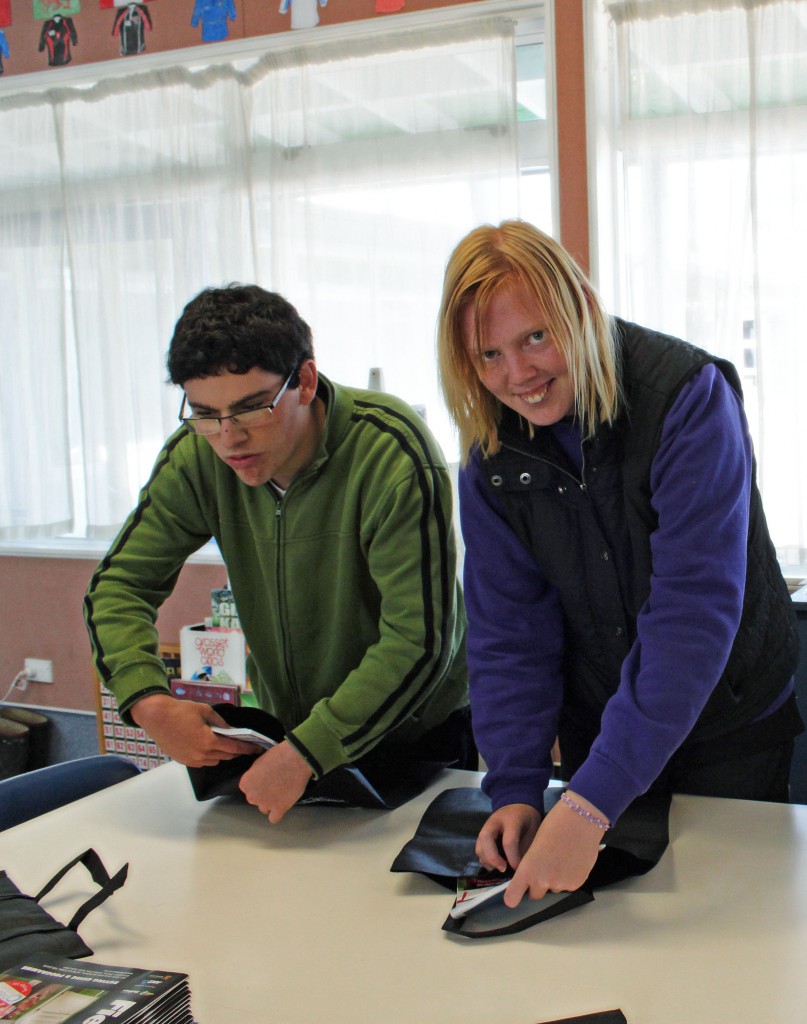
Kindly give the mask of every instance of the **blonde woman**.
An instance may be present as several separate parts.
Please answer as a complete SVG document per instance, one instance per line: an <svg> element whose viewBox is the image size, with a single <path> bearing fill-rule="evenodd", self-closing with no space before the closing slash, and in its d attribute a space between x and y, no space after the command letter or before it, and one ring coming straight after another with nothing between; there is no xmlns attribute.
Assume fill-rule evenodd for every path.
<svg viewBox="0 0 807 1024"><path fill-rule="evenodd" d="M457 245L447 264L438 333L441 384L461 440L460 507L465 546L465 589L469 620L468 655L474 732L488 769L483 785L494 811L478 837L477 852L485 867L516 870L505 898L509 906L550 891L575 890L587 879L606 831L635 797L648 790L786 801L794 736L804 729L792 693L797 644L790 599L765 525L737 372L731 364L680 340L610 317L582 270L557 242L526 222L477 227ZM541 812L557 736L567 793L544 819Z"/></svg>

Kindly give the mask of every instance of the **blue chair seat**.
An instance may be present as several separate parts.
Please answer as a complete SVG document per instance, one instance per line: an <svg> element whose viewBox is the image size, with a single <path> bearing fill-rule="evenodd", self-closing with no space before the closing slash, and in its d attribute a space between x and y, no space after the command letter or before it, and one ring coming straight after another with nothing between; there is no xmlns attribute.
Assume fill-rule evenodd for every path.
<svg viewBox="0 0 807 1024"><path fill-rule="evenodd" d="M0 780L0 830L4 830L139 774L141 770L134 762L115 754L99 754L47 766L12 777Z"/></svg>

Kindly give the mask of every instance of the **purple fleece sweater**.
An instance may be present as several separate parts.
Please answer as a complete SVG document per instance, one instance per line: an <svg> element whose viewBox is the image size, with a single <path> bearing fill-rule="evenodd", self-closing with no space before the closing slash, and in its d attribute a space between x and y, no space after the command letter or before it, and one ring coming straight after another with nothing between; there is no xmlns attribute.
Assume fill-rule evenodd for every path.
<svg viewBox="0 0 807 1024"><path fill-rule="evenodd" d="M650 473L651 501L659 522L651 538L653 572L649 597L638 615L636 640L622 666L619 687L604 709L599 737L569 785L614 821L635 797L647 790L692 728L725 667L740 620L744 588L752 456L752 446L742 404L719 370L709 363L687 383L668 414ZM485 482L480 454L476 450L460 474L459 488L462 531L466 549L464 579L469 624L468 655L472 711L477 744L489 769L483 785L495 808L518 801L540 807L551 769L550 757L562 695L563 620L557 594L507 522L502 507ZM580 435L576 425L564 421L549 428L576 464L581 465Z"/></svg>

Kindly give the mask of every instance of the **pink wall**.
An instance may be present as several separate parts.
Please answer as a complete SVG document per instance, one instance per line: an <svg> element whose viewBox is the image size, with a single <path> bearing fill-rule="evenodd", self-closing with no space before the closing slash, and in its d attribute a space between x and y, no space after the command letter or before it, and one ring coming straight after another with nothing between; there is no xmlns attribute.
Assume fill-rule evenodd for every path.
<svg viewBox="0 0 807 1024"><path fill-rule="evenodd" d="M9 699L14 702L79 710L95 710L94 675L88 639L83 618L83 596L97 562L83 559L2 556L0 560L2 583L0 602L0 621L4 624L5 640L0 649L0 698L23 666L25 658L41 658L53 661L54 684L31 683L23 694L15 689ZM190 565L183 569L176 590L162 608L158 620L161 639L166 643L178 643L180 626L203 620L210 612L210 589L226 584L226 573L223 566Z"/></svg>
<svg viewBox="0 0 807 1024"><path fill-rule="evenodd" d="M93 672L82 614L83 595L96 563L89 560L0 556L0 620L5 628L5 641L0 649L0 687L3 693L28 656L53 660L55 684L31 684L24 694L14 693L14 701L79 710L94 710ZM586 268L589 251L583 70L582 0L559 0L555 3L560 211L560 240ZM209 612L209 590L224 584L226 575L222 567L188 564L181 575L177 589L162 610L158 622L163 642L177 642L180 626L203 619ZM176 0L156 0L165 9ZM410 0L407 9L427 6Z"/></svg>

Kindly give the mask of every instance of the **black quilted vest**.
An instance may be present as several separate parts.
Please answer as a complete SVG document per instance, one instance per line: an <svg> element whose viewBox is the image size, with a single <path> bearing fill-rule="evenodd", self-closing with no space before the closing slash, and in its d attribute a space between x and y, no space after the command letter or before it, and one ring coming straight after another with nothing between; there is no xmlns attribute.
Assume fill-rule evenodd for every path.
<svg viewBox="0 0 807 1024"><path fill-rule="evenodd" d="M596 736L603 707L619 684L621 666L635 638L638 613L648 596L652 571L650 537L658 522L650 500L650 468L661 438L665 418L685 382L705 364L714 362L740 396L740 381L734 366L684 342L616 319L626 409L612 426L601 426L592 439L583 442L583 477L553 438L551 431L539 428L531 441L514 413L505 409L500 433L502 450L482 464L490 486L501 500L510 523L559 594L566 624L565 691L561 724ZM767 528L753 467L746 586L741 622L725 671L684 746L721 736L754 720L779 695L797 667L798 647L794 611Z"/></svg>

